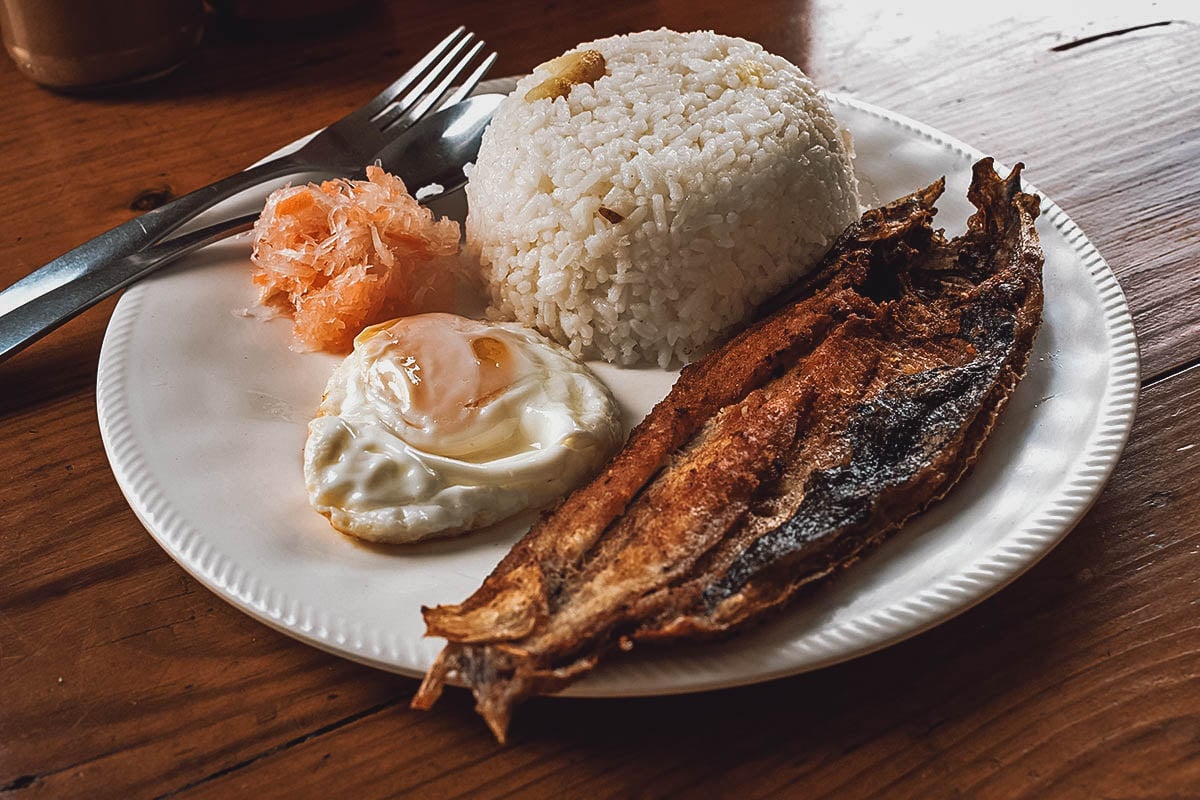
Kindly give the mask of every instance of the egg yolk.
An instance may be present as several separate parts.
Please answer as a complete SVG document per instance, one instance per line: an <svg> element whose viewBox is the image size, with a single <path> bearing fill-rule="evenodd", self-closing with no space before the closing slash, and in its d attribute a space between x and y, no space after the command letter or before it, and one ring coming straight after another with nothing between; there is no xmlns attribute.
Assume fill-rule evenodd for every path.
<svg viewBox="0 0 1200 800"><path fill-rule="evenodd" d="M473 454L495 456L495 450L515 434L515 415L504 411L503 397L514 384L535 371L528 357L503 339L478 331L478 325L449 314L429 314L407 317L364 330L359 337L368 357L368 387L372 404L398 436L413 445L444 455L459 457Z"/></svg>

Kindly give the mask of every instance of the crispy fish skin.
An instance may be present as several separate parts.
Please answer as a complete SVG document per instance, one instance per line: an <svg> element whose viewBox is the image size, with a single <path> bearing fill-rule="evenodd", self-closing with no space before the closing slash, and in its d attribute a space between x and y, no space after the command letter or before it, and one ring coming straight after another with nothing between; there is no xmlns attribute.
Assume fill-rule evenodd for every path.
<svg viewBox="0 0 1200 800"><path fill-rule="evenodd" d="M686 370L602 474L541 519L464 604L423 609L429 634L449 639L412 703L426 709L436 700L448 675L455 674L475 692L478 710L502 742L514 705L530 694L557 690L592 669L603 654L634 641L722 635L786 603L800 587L842 568L946 493L970 469L1024 370L1042 317L1041 252L1036 233L1037 199L1020 191L1020 165L1002 180L988 158L976 163L969 198L977 207L964 235L949 242L931 226L942 181L867 214L841 236L817 270L780 296L765 317Z"/></svg>
<svg viewBox="0 0 1200 800"><path fill-rule="evenodd" d="M961 240L935 247L934 256L900 275L903 295L926 293L926 303L890 305L891 319L877 318L874 330L908 345L902 361L879 365L871 388L860 403L835 410L829 419L810 419L805 443L809 454L796 459L801 473L780 489L786 514L776 514L768 531L737 549L737 539L727 544L724 561L706 564L693 580L702 581L702 601L688 613L644 627L635 634L644 639L711 634L726 631L756 614L785 602L799 587L844 566L946 493L968 472L1025 369L1041 319L1043 298L1041 280L1042 257L1033 223L1037 213L1036 198L1019 192L1019 167L1005 183L997 180L989 162L977 165L971 197L980 207ZM822 467L814 444L839 452ZM960 277L964 272L980 282L965 289ZM968 347L944 349L946 335ZM1001 216L994 208L1015 208L1016 213ZM952 334L943 327L953 321L958 328ZM840 437L821 433L842 428Z"/></svg>

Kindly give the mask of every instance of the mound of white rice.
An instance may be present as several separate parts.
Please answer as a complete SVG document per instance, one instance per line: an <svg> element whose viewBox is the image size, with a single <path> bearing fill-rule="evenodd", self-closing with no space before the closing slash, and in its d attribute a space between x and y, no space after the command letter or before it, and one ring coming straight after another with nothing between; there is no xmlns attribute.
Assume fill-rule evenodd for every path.
<svg viewBox="0 0 1200 800"><path fill-rule="evenodd" d="M523 79L499 109L484 138L468 184L467 250L478 259L490 294L489 316L530 324L583 357L596 357L626 365L649 361L663 366L690 361L711 341L784 284L809 270L860 211L849 140L809 79L796 66L750 42L707 32L683 34L660 29L581 44L576 50L598 50L604 57L606 74L593 82L575 84L566 96L525 101L526 94L553 74L545 64Z"/></svg>

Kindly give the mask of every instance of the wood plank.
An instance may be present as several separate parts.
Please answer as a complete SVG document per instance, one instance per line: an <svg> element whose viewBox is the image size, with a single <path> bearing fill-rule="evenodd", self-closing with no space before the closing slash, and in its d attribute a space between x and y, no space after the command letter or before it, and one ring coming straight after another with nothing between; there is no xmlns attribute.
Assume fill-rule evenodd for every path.
<svg viewBox="0 0 1200 800"><path fill-rule="evenodd" d="M1075 21L1077 13L1027 1L1002 18L955 14L952 5L933 3L920 16L890 4L796 4L775 0L732 15L719 3L669 4L651 13L634 5L601 8L593 17L551 8L537 37L530 35L529 18L517 12L476 26L503 54L495 74L518 73L584 39L668 23L685 30L727 20L721 30L754 38L805 66L821 84L914 116L1005 160L1027 162L1029 178L1060 202L1093 239L1129 288L1149 376L1162 374L1200 357L1200 274L1187 256L1200 239L1200 221L1192 212L1200 198L1190 168L1200 146L1187 98L1200 89L1200 63L1192 55L1200 44L1195 8L1181 2L1118 11L1099 9L1088 26ZM13 128L31 134L1 139L13 179L12 191L0 204L14 224L7 228L0 282L6 284L76 244L131 217L136 199L158 192L178 194L242 167L280 145L340 116L373 94L385 76L399 71L450 22L428 17L410 29L394 17L380 20L354 17L340 39L302 39L299 46L273 53L274 75L253 68L259 44L216 30L194 62L170 81L119 102L48 95L14 76L11 64L2 65L15 90ZM97 310L58 337L96 349L109 312ZM1170 23L1060 51L1053 48L1107 26ZM47 174L71 175L71 183L46 190ZM936 35L929 35L929 19L940 21Z"/></svg>
<svg viewBox="0 0 1200 800"><path fill-rule="evenodd" d="M1133 310L1147 377L1161 375L1200 357L1200 273L1190 255L1200 243L1200 191L1194 167L1200 157L1200 129L1192 100L1200 93L1200 62L1194 56L1200 42L1196 8L1190 5L1097 7L1083 25L1077 6L1019 3L1005 19L961 14L952 4L930 3L921 14L896 4L822 6L809 62L815 77L824 85L908 115L958 137L1003 162L1026 162L1025 177L1060 204L1084 230L1119 276ZM1104 32L1164 21L1170 22L1062 50L1054 48ZM935 35L928 35L932 20L939 20Z"/></svg>
<svg viewBox="0 0 1200 800"><path fill-rule="evenodd" d="M410 791L423 797L490 796L527 792L536 796L708 796L773 797L790 791L818 797L1123 797L1162 796L1163 787L1200 786L1200 619L1200 576L1193 567L1200 548L1200 497L1192 489L1200 461L1200 417L1186 412L1200 404L1200 368L1147 390L1129 448L1110 487L1080 526L1038 566L1000 594L946 625L881 653L811 674L740 689L670 698L601 701L537 699L520 709L508 748L493 745L463 691L451 691L432 713L409 712L403 705L416 683L397 679L386 702L282 749L261 748L241 767L212 775L179 793L188 798L243 796L270 790L304 774L312 788L331 787L368 797ZM72 786L68 775L45 778L55 791Z"/></svg>
<svg viewBox="0 0 1200 800"><path fill-rule="evenodd" d="M111 300L0 369L0 707L0 794L28 797L277 794L329 787L370 796L409 789L422 796L532 793L898 796L1170 796L1200 785L1200 676L1194 476L1200 451L1200 378L1193 369L1147 390L1132 446L1109 490L1085 523L1047 560L996 599L915 641L831 670L756 687L688 697L630 701L536 700L521 711L510 748L497 749L460 692L452 692L431 715L406 711L415 683L328 656L268 629L218 600L169 560L141 528L111 478L96 430L93 393L96 360ZM1006 160L1026 160L1030 177L1082 225L1120 275L1134 309L1149 378L1175 372L1200 357L1198 185L1193 165L1200 143L1193 105L1200 83L1195 13L1189 4L1163 3L1088 16L1026 1L988 15L961 14L956 5L837 4L813 2L607 4L589 10L505 0L443 8L385 4L330 31L257 36L214 28L195 61L168 82L115 98L70 97L41 92L0 58L8 122L0 134L9 191L0 196L0 285L134 214L133 205L200 186L353 109L459 19L467 19L503 53L496 74L517 73L587 38L666 24L746 35L801 63L823 84L924 120ZM1169 19L1167 24L1055 49L1115 29Z"/></svg>
<svg viewBox="0 0 1200 800"><path fill-rule="evenodd" d="M397 696L393 678L298 644L237 612L180 570L141 528L114 483L98 444L92 399L72 397L10 417L4 428L3 464L10 477L0 513L0 560L4 574L0 594L0 787L19 783L25 775L42 776L29 788L59 796L64 792L85 794L97 779L116 797L146 794L163 780L184 783L241 761L245 752L268 742L286 742L339 717L347 716Z"/></svg>

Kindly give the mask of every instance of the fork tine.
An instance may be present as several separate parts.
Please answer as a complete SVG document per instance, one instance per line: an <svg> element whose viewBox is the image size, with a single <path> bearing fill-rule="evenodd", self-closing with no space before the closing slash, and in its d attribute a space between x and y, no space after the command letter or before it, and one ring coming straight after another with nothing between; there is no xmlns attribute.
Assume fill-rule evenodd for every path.
<svg viewBox="0 0 1200 800"><path fill-rule="evenodd" d="M448 93L453 83L483 49L485 42L479 41L441 80L428 94L405 115L412 124L421 118Z"/></svg>
<svg viewBox="0 0 1200 800"><path fill-rule="evenodd" d="M395 81L380 92L352 115L373 118L390 105L400 93L404 91L436 61L444 56L454 45L457 40L466 32L464 26L459 26ZM473 34L467 34L467 40L473 37Z"/></svg>
<svg viewBox="0 0 1200 800"><path fill-rule="evenodd" d="M440 104L437 110L441 111L464 100L477 86L497 59L497 54L493 51L485 59L459 87L447 98Z"/></svg>
<svg viewBox="0 0 1200 800"><path fill-rule="evenodd" d="M398 106L376 119L379 129L384 132L397 125L406 127L418 121L448 93L454 81L468 66L484 47L484 42L480 41L452 68L444 76L435 87L409 109L404 109Z"/></svg>
<svg viewBox="0 0 1200 800"><path fill-rule="evenodd" d="M406 91L403 96L395 99L379 112L371 116L377 130L385 130L396 120L405 114L425 96L432 84L439 79L452 64L457 64L461 50L474 39L474 34L469 32L415 85Z"/></svg>

